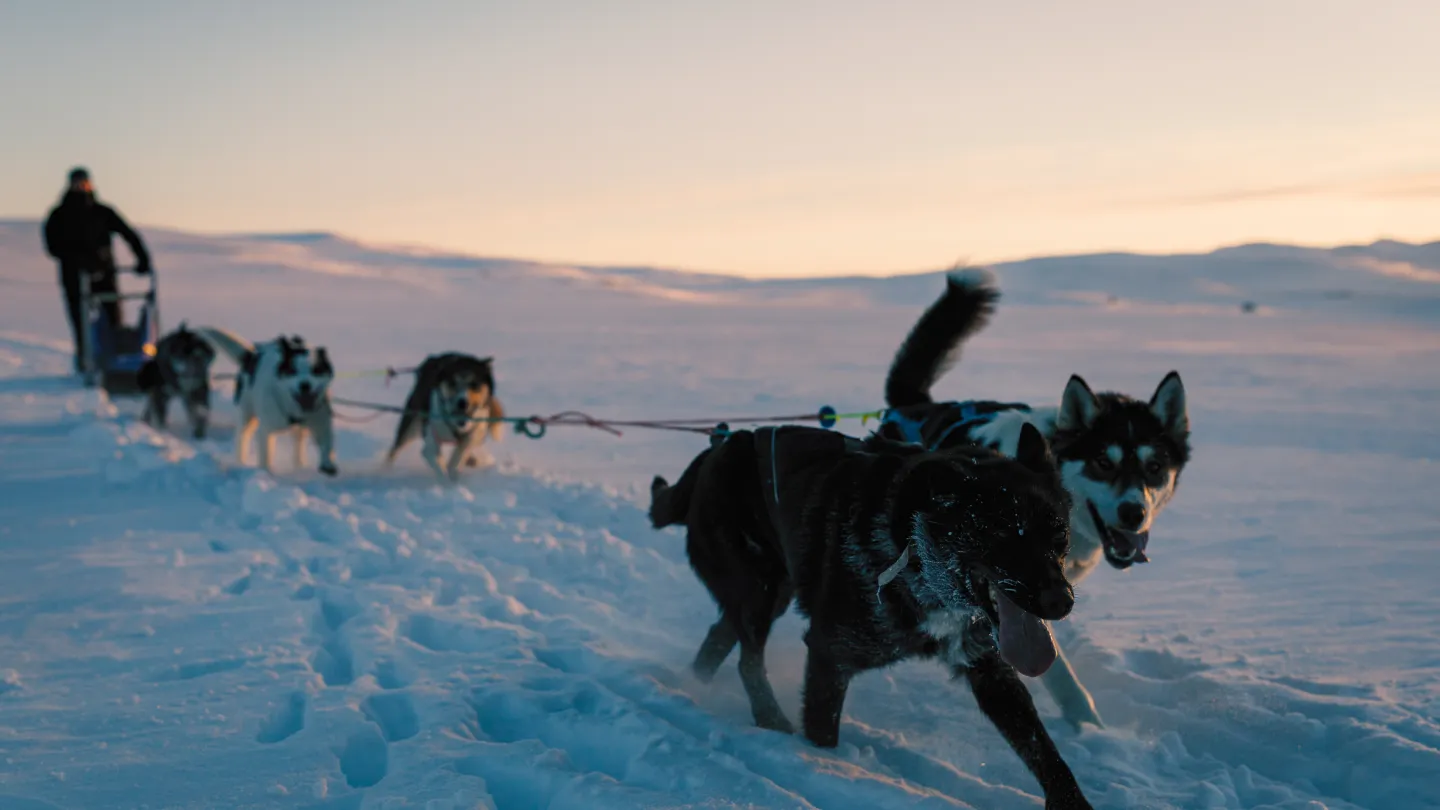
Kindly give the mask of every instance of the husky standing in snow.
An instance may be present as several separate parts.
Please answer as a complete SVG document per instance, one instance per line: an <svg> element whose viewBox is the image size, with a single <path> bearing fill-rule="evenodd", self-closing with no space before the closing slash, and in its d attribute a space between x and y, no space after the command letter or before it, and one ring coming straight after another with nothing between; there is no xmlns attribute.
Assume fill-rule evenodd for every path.
<svg viewBox="0 0 1440 810"><path fill-rule="evenodd" d="M1118 570L1146 561L1150 527L1174 495L1190 455L1188 414L1183 383L1175 370L1164 376L1147 403L1115 392L1095 393L1080 375L1071 375L1057 408L988 401L934 403L929 390L958 357L961 344L988 323L999 295L990 271L974 268L950 273L944 294L922 315L896 353L886 383L887 414L879 432L891 438L913 442L935 451L977 443L1013 457L1024 425L1037 426L1051 444L1061 478L1070 495L1072 543L1066 574L1069 583L1078 583L1104 560ZM1083 721L1102 726L1093 701L1062 654L1042 679L1069 722L1077 728Z"/></svg>
<svg viewBox="0 0 1440 810"><path fill-rule="evenodd" d="M299 336L279 338L255 346L238 336L220 329L200 326L196 332L240 366L236 379L235 401L239 409L240 424L237 433L237 461L243 465L248 463L250 442L259 438L259 467L270 472L275 434L290 432L294 441L295 465L297 469L305 465L305 445L307 438L313 438L320 452L319 472L333 477L338 471L334 457L333 413L328 390L335 374L324 347L309 349Z"/></svg>
<svg viewBox="0 0 1440 810"><path fill-rule="evenodd" d="M503 437L503 407L496 397L491 358L476 358L470 355L453 352L428 356L416 371L416 381L406 401L393 443L384 464L390 466L401 449L416 438L423 438L422 457L442 482L456 480L462 462L474 467L476 463L473 451L483 444L487 433L497 442ZM455 449L443 469L440 463L441 445L445 443L455 443Z"/></svg>
<svg viewBox="0 0 1440 810"><path fill-rule="evenodd" d="M216 356L215 349L182 321L178 329L168 334L157 343L155 356L142 367L138 375L139 388L148 396L142 419L156 429L166 428L169 400L178 398L186 410L194 438L202 440L206 436L210 406L210 368Z"/></svg>

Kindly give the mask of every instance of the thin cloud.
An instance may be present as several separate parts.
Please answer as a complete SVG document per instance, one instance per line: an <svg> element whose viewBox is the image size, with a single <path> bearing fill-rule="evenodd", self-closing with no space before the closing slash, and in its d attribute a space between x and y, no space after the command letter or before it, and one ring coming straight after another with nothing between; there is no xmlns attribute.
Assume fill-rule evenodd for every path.
<svg viewBox="0 0 1440 810"><path fill-rule="evenodd" d="M1295 184L1274 186L1231 189L1187 195L1181 195L1135 200L1132 204L1150 206L1158 205L1179 207L1211 205L1281 199L1331 193L1335 191L1335 187L1322 184Z"/></svg>
<svg viewBox="0 0 1440 810"><path fill-rule="evenodd" d="M1375 184L1366 190L1365 196L1383 199L1415 199L1440 198L1440 172L1423 172Z"/></svg>
<svg viewBox="0 0 1440 810"><path fill-rule="evenodd" d="M1440 172L1415 172L1358 181L1344 181L1231 188L1190 194L1160 196L1125 200L1118 203L1119 207L1192 207L1279 200L1319 196L1346 196L1376 199L1422 199L1440 197Z"/></svg>

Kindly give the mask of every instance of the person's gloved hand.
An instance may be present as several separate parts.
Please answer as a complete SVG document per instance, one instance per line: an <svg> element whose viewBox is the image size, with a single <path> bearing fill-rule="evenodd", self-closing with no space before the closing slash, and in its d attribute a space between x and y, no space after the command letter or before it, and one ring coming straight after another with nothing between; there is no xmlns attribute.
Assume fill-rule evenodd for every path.
<svg viewBox="0 0 1440 810"><path fill-rule="evenodd" d="M135 272L140 275L149 275L152 271L152 265L147 261L138 263L135 269Z"/></svg>

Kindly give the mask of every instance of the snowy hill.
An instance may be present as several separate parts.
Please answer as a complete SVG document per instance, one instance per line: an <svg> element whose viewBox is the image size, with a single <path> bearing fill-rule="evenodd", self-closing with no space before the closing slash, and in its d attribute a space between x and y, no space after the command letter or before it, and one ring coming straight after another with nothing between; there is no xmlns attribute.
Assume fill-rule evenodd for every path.
<svg viewBox="0 0 1440 810"><path fill-rule="evenodd" d="M388 475L377 468L394 421L347 407L335 481L306 470L268 475L236 468L223 386L215 438L196 443L136 425L134 402L107 402L70 382L59 296L34 222L0 221L0 762L0 808L205 807L627 808L632 807L1039 808L1034 781L963 690L932 665L909 664L857 680L834 753L755 728L732 664L708 687L686 670L714 609L686 565L681 536L647 528L642 491L653 473L676 476L704 439L628 429L623 437L559 426L538 442L510 435L460 488L437 488L412 449ZM1180 369L1189 392L1197 455L1151 541L1152 564L1086 579L1075 614L1058 628L1110 728L1070 732L1044 695L1037 698L1058 744L1096 808L1440 808L1440 550L1434 492L1440 448L1440 245L1379 244L1329 250L1253 245L1197 256L1102 255L1031 260L997 267L1004 295L997 318L937 388L938 396L1054 401L1072 371L1098 386L1147 397L1167 369ZM447 348L497 356L498 394L515 415L576 410L617 418L708 417L877 408L890 353L941 284L939 275L762 281L643 268L577 267L369 246L325 234L216 237L146 230L161 278L165 323L218 324L258 339L295 332L328 347L342 371L407 366ZM803 649L795 616L784 618L770 647L770 672L788 712L796 713ZM342 379L337 395L398 405L409 380Z"/></svg>

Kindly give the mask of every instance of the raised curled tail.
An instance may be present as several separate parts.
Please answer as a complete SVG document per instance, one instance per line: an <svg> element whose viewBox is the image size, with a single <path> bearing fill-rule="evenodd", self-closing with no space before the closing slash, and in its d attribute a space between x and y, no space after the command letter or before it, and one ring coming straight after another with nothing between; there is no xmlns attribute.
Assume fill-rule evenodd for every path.
<svg viewBox="0 0 1440 810"><path fill-rule="evenodd" d="M984 268L953 269L948 275L946 291L921 316L896 353L886 380L886 403L892 409L932 403L930 388L958 360L960 348L964 341L984 328L993 314L999 295L994 274Z"/></svg>
<svg viewBox="0 0 1440 810"><path fill-rule="evenodd" d="M238 365L243 363L247 355L252 355L255 350L255 346L243 338L225 330L213 327L200 326L190 330L200 336L213 347L227 356Z"/></svg>
<svg viewBox="0 0 1440 810"><path fill-rule="evenodd" d="M685 525L701 467L713 451L710 447L698 454L685 470L679 480L673 485L668 484L662 476L656 476L652 481L651 488L652 500L649 515L653 527L657 529L672 525Z"/></svg>

